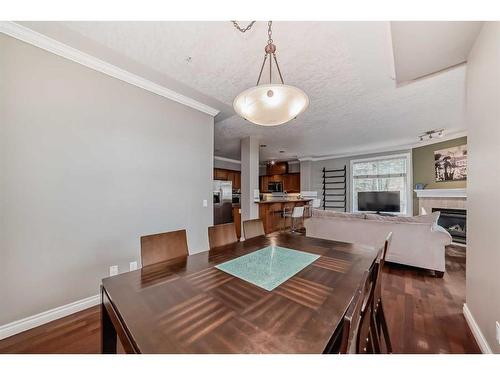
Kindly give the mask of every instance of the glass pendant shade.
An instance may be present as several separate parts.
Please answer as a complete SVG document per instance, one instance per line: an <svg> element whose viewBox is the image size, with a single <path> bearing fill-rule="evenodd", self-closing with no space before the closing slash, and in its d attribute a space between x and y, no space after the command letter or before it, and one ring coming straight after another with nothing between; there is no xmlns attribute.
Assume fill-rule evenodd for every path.
<svg viewBox="0 0 500 375"><path fill-rule="evenodd" d="M282 84L262 84L246 90L241 93L234 99L233 106L237 114L252 123L264 126L274 126L283 124L293 119L306 110L309 104L309 98L303 91L293 86Z"/></svg>

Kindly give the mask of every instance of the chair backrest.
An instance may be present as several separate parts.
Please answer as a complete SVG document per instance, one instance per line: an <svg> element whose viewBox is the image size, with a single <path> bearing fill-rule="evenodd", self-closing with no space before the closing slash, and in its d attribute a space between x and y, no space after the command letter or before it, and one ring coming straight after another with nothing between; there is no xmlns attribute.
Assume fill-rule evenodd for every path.
<svg viewBox="0 0 500 375"><path fill-rule="evenodd" d="M375 276L378 271L378 267L374 264L368 271L368 277L362 288L363 301L360 314L359 327L357 331L355 348L356 353L361 354L375 353L380 352L378 338L374 329L372 316L373 314L373 303L375 287Z"/></svg>
<svg viewBox="0 0 500 375"><path fill-rule="evenodd" d="M188 255L188 250L187 239L185 230L178 230L164 233L141 236L141 262L143 267L156 263L179 257Z"/></svg>
<svg viewBox="0 0 500 375"><path fill-rule="evenodd" d="M234 223L228 223L226 224L221 224L213 226L208 228L208 232L209 242L210 249L217 247L226 245L238 242Z"/></svg>
<svg viewBox="0 0 500 375"><path fill-rule="evenodd" d="M385 262L386 257L388 249L390 246L392 239L393 233L391 232L387 235L382 252L378 260L379 264L380 264L380 268L382 268Z"/></svg>
<svg viewBox="0 0 500 375"><path fill-rule="evenodd" d="M373 274L378 269L374 265L363 274L362 280L344 316L341 340L339 352L344 354L351 353L374 353L376 344L374 341L376 338L372 329L371 323L373 293L374 293Z"/></svg>
<svg viewBox="0 0 500 375"><path fill-rule="evenodd" d="M261 219L255 219L251 220L248 220L243 222L243 230L245 239L248 239L256 237L265 235L264 227Z"/></svg>
<svg viewBox="0 0 500 375"><path fill-rule="evenodd" d="M361 310L363 306L364 294L363 296L364 285L367 281L369 273L366 271L363 276L362 282L360 286L356 291L343 318L342 336L341 334L339 353L344 354L355 351L355 348L357 333L361 316Z"/></svg>
<svg viewBox="0 0 500 375"><path fill-rule="evenodd" d="M304 206L295 206L293 209L292 213L292 217L295 218L303 217L304 215Z"/></svg>
<svg viewBox="0 0 500 375"><path fill-rule="evenodd" d="M374 297L373 301L376 306L382 298L381 293L382 295L382 285L381 287L382 271L384 266L387 253L388 249L390 246L392 239L392 231L387 236L383 247L379 253L378 257L376 261L376 266L377 270L374 276L376 278L372 281L375 283L374 289Z"/></svg>

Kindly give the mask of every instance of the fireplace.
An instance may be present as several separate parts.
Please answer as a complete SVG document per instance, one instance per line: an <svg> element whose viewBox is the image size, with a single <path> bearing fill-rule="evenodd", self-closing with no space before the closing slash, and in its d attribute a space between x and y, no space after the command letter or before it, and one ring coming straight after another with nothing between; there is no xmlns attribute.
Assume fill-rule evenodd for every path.
<svg viewBox="0 0 500 375"><path fill-rule="evenodd" d="M432 208L432 212L439 211L440 215L438 222L438 224L448 231L452 237L453 242L461 244L466 244L466 210L460 209Z"/></svg>

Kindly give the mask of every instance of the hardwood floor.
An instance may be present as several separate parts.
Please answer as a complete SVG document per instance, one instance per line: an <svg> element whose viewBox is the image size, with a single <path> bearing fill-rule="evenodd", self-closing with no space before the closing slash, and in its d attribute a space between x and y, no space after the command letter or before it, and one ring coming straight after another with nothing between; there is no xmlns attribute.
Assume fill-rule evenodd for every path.
<svg viewBox="0 0 500 375"><path fill-rule="evenodd" d="M387 264L383 277L383 300L394 351L400 353L481 353L466 323L462 313L462 307L465 300L465 256L463 252L453 247L448 247L446 257L446 272L444 278L436 278L428 271L392 264ZM100 320L99 307L97 306L19 334L0 341L0 353L99 353L100 332Z"/></svg>
<svg viewBox="0 0 500 375"><path fill-rule="evenodd" d="M431 272L394 264L388 265L383 276L383 301L393 346L395 353L404 353L408 354L417 353L480 353L480 350L464 318L462 310L465 299L465 251L452 245L446 248L446 272L443 278L434 278Z"/></svg>

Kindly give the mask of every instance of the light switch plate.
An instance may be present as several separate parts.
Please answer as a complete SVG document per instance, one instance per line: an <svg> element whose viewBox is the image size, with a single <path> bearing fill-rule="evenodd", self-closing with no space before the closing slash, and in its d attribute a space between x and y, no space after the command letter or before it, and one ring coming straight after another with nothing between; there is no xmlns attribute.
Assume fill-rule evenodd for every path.
<svg viewBox="0 0 500 375"><path fill-rule="evenodd" d="M116 265L112 266L110 266L109 269L109 276L114 276L118 274L118 266Z"/></svg>
<svg viewBox="0 0 500 375"><path fill-rule="evenodd" d="M137 261L132 261L134 262L130 262L129 265L129 270L132 271L137 270Z"/></svg>
<svg viewBox="0 0 500 375"><path fill-rule="evenodd" d="M207 200L203 200L203 207L208 207L208 201Z"/></svg>
<svg viewBox="0 0 500 375"><path fill-rule="evenodd" d="M496 321L496 338L498 343L500 344L500 322Z"/></svg>

